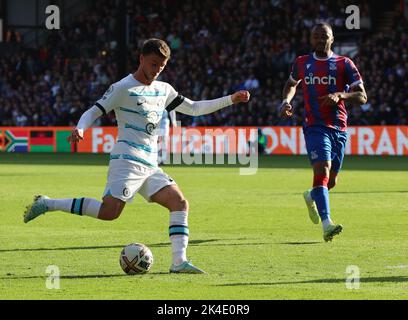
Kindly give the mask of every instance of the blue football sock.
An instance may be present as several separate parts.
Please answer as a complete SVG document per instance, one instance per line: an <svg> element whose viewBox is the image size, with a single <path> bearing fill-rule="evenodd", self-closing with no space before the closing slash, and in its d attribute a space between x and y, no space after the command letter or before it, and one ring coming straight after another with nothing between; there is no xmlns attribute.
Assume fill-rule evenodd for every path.
<svg viewBox="0 0 408 320"><path fill-rule="evenodd" d="M314 201L315 201L321 220L323 221L330 218L329 192L327 188L322 186L317 186L319 187L314 187L311 192L311 196Z"/></svg>

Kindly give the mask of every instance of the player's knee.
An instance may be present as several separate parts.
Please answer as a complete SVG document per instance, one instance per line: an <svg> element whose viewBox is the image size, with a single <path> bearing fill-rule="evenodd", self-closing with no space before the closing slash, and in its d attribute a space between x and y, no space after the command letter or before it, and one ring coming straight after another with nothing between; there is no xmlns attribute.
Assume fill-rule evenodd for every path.
<svg viewBox="0 0 408 320"><path fill-rule="evenodd" d="M189 204L187 200L181 195L179 194L173 198L173 202L172 200L171 203L168 209L171 211L188 211L189 209Z"/></svg>
<svg viewBox="0 0 408 320"><path fill-rule="evenodd" d="M322 163L315 164L313 168L314 170L314 174L318 176L324 176L329 177L330 171L331 168L330 163L326 162L320 162Z"/></svg>
<svg viewBox="0 0 408 320"><path fill-rule="evenodd" d="M183 208L179 211L184 211L188 212L189 208L189 203L187 199L183 198L180 202L180 207Z"/></svg>

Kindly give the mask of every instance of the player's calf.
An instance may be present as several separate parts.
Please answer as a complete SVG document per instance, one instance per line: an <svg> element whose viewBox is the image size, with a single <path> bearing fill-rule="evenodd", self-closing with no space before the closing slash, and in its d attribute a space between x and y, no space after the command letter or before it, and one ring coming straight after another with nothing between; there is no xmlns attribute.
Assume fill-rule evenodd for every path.
<svg viewBox="0 0 408 320"><path fill-rule="evenodd" d="M337 182L337 172L331 171L330 170L330 175L329 180L327 186L329 190L333 189L336 186Z"/></svg>
<svg viewBox="0 0 408 320"><path fill-rule="evenodd" d="M119 199L115 198L111 196L106 196L103 198L103 202L99 210L99 212L97 218L102 220L106 220L109 221L117 219L120 215L126 203L123 201Z"/></svg>

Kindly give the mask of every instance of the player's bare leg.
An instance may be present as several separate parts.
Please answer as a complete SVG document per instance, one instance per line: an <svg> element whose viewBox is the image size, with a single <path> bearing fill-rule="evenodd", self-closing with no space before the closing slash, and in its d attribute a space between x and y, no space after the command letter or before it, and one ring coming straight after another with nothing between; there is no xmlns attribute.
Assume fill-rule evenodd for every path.
<svg viewBox="0 0 408 320"><path fill-rule="evenodd" d="M338 178L338 173L336 171L332 170L330 170L330 174L328 184L328 189L330 190L334 188L336 186Z"/></svg>
<svg viewBox="0 0 408 320"><path fill-rule="evenodd" d="M122 211L125 206L126 202L108 195L103 198L103 202L100 208L98 215L98 219L105 220L112 220L117 219L120 215Z"/></svg>
<svg viewBox="0 0 408 320"><path fill-rule="evenodd" d="M172 273L205 273L204 271L196 267L189 262L186 257L186 251L188 244L189 231L188 224L188 215L189 205L187 201L178 186L173 184L165 187L160 190L151 197L151 200L167 208L170 212L170 221L169 234L172 245L172 249L173 261L169 271Z"/></svg>

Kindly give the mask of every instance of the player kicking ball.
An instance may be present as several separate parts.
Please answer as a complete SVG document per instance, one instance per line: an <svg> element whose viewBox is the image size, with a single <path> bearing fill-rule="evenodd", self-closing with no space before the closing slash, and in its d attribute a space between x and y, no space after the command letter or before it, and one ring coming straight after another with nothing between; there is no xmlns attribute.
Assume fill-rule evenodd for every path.
<svg viewBox="0 0 408 320"><path fill-rule="evenodd" d="M62 211L77 215L84 215L104 220L113 220L118 218L127 202L131 202L136 193L141 194L147 201L159 203L170 211L169 234L172 247L172 264L169 271L173 273L204 273L204 271L196 267L187 260L186 255L189 235L188 220L189 205L183 194L175 182L158 167L157 160L157 128L165 109L168 113L173 110L193 116L208 114L236 103L248 102L250 95L248 91L238 91L231 95L212 100L193 101L180 95L170 84L156 80L165 67L170 57L170 49L166 43L159 39L149 39L143 45L139 59L140 64L136 72L127 76L110 87L100 100L83 114L68 140L73 144L83 140L83 133L101 116L113 110L116 115L118 130L118 139L110 155L107 183L103 195L103 202L90 198L50 199L46 196L36 196L33 203L26 208L23 221L26 223L49 211Z"/></svg>
<svg viewBox="0 0 408 320"><path fill-rule="evenodd" d="M311 42L314 52L297 58L293 65L291 74L285 85L283 92L283 101L281 107L281 117L292 117L292 107L290 103L296 92L296 88L301 82L304 98L304 123L303 130L308 155L313 168L314 176L312 189L304 192L303 196L309 211L309 216L313 223L318 224L320 219L322 221L324 241L332 241L333 237L341 232L343 228L341 224L335 224L330 218L329 190L336 185L337 177L342 165L347 138L347 114L345 106L345 102L356 104L365 104L367 99L361 76L355 65L349 58L334 54L331 49L334 39L331 25L324 23L320 23L313 27L311 34ZM348 87L351 92L346 92Z"/></svg>

